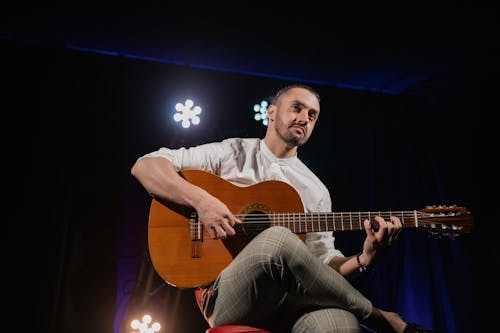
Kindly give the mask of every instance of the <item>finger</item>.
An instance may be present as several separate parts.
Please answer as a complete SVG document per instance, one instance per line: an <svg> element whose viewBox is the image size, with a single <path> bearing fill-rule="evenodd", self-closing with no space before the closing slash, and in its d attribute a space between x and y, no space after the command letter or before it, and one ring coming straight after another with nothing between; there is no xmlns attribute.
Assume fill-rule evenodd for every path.
<svg viewBox="0 0 500 333"><path fill-rule="evenodd" d="M395 216L390 216L390 221L397 227L402 227L402 224L399 218Z"/></svg>
<svg viewBox="0 0 500 333"><path fill-rule="evenodd" d="M227 238L227 234L225 229L223 225L222 224L220 225L216 225L215 227L215 231L217 238L223 239Z"/></svg>
<svg viewBox="0 0 500 333"><path fill-rule="evenodd" d="M392 222L394 226L393 235L393 240L395 240L398 236L402 229L402 224L400 220L400 219L395 216L391 216L391 222Z"/></svg>
<svg viewBox="0 0 500 333"><path fill-rule="evenodd" d="M372 225L368 219L365 219L363 222L364 228L367 234L372 236L374 235L374 231Z"/></svg>
<svg viewBox="0 0 500 333"><path fill-rule="evenodd" d="M233 227L228 224L224 229L228 236L233 236L237 233L236 232Z"/></svg>
<svg viewBox="0 0 500 333"><path fill-rule="evenodd" d="M397 228L397 226L394 221L392 217L390 217L389 221L386 221L387 229L388 227L388 232L389 236L393 235Z"/></svg>
<svg viewBox="0 0 500 333"><path fill-rule="evenodd" d="M388 223L380 216L375 216L374 220L375 219L378 223L379 227L379 229L378 231L382 230L383 235L386 231L388 227Z"/></svg>
<svg viewBox="0 0 500 333"><path fill-rule="evenodd" d="M385 219L380 216L376 216L375 219L378 223L379 224L379 228L377 231L376 236L379 243L383 247L391 245L392 241L392 237L394 232L394 225L390 219L388 223Z"/></svg>
<svg viewBox="0 0 500 333"><path fill-rule="evenodd" d="M236 233L232 226L235 224L233 216L228 216L224 218L223 218L221 222L220 227L224 230L225 234L225 236L234 236Z"/></svg>
<svg viewBox="0 0 500 333"><path fill-rule="evenodd" d="M218 237L215 227L210 227L206 230L208 230L209 235L211 239L217 239Z"/></svg>
<svg viewBox="0 0 500 333"><path fill-rule="evenodd" d="M240 224L242 223L241 220L240 220L233 215L228 215L230 216L226 216L226 218L230 226L234 226L236 224Z"/></svg>
<svg viewBox="0 0 500 333"><path fill-rule="evenodd" d="M227 234L224 227L222 226L222 222L221 224L213 224L209 229L209 234L212 239L222 239L227 238Z"/></svg>

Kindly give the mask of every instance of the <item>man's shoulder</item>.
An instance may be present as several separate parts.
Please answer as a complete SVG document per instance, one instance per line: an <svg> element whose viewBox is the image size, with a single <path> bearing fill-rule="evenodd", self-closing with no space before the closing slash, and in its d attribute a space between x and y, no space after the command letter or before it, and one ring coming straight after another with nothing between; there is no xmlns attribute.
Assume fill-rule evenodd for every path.
<svg viewBox="0 0 500 333"><path fill-rule="evenodd" d="M247 149L251 147L258 147L260 144L261 139L257 138L251 138L231 137L233 138L228 138L222 141L222 143L226 144L236 149L241 148Z"/></svg>
<svg viewBox="0 0 500 333"><path fill-rule="evenodd" d="M261 139L259 138L248 138L236 137L233 137L225 139L221 142L234 143L232 142L243 143L253 143L260 142Z"/></svg>
<svg viewBox="0 0 500 333"><path fill-rule="evenodd" d="M318 186L322 187L325 191L329 192L328 188L327 187L314 171L311 170L303 161L298 158L297 159L298 163L301 167L302 171L303 172L307 175L307 179L308 179L313 182Z"/></svg>

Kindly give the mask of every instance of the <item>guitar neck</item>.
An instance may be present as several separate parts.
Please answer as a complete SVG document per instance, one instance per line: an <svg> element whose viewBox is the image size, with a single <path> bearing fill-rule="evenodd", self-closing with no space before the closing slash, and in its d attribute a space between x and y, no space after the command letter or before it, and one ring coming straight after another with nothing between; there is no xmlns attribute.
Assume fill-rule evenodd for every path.
<svg viewBox="0 0 500 333"><path fill-rule="evenodd" d="M265 214L257 214L251 217L246 217L247 223L262 223L264 219L273 226L283 226L288 228L295 233L300 234L310 232L333 231L364 230L363 221L367 219L377 227L376 222L372 219L376 216L380 216L388 222L391 215L399 218L404 227L418 227L418 221L419 211L413 211L399 211L377 212L339 212L317 213L277 213Z"/></svg>

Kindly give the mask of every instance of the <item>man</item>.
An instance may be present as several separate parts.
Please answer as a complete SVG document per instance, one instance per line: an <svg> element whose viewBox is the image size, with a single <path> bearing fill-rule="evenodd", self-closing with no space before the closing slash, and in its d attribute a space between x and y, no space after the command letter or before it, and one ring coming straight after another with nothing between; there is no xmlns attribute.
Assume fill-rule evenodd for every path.
<svg viewBox="0 0 500 333"><path fill-rule="evenodd" d="M358 255L346 257L334 245L334 238L332 232L309 232L304 242L285 227L269 227L253 238L208 288L203 300L204 315L211 326L230 324L252 324L270 327L279 315L287 321L280 323L282 330L294 332L363 332L359 323L386 332L431 332L413 324L407 324L395 313L378 309L348 282L347 277L364 271L378 256L382 250L396 240L403 226L397 217L391 216L389 222L378 216L371 221L364 220L366 236L362 249ZM193 207L210 237L224 239L235 235L235 225L242 223L228 208L226 204L203 189L185 180L177 173L184 169L201 169L215 174L236 185L246 186L269 180L280 180L293 186L299 194L306 212L331 212L331 201L328 189L298 157L297 149L309 140L320 113L320 98L316 91L307 85L295 84L283 88L276 94L268 110L268 128L264 138L233 138L189 148L172 149L162 148L138 159L131 171L151 196L160 200ZM379 228L372 228L375 220Z"/></svg>

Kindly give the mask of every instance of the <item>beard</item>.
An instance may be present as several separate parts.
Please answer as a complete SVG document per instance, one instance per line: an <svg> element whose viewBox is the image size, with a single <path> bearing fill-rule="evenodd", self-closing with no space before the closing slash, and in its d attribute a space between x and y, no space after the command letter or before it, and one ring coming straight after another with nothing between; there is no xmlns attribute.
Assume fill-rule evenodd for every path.
<svg viewBox="0 0 500 333"><path fill-rule="evenodd" d="M289 132L287 132L282 135L281 136L288 145L293 146L300 146L306 143L307 139L304 135L304 137L300 137L296 136Z"/></svg>
<svg viewBox="0 0 500 333"><path fill-rule="evenodd" d="M306 130L304 130L304 135L302 136L298 135L294 133L294 129L292 127L297 124L293 124L289 126L279 121L277 121L275 125L275 130L279 137L291 147L296 146L300 146L304 144L308 141L309 137Z"/></svg>

